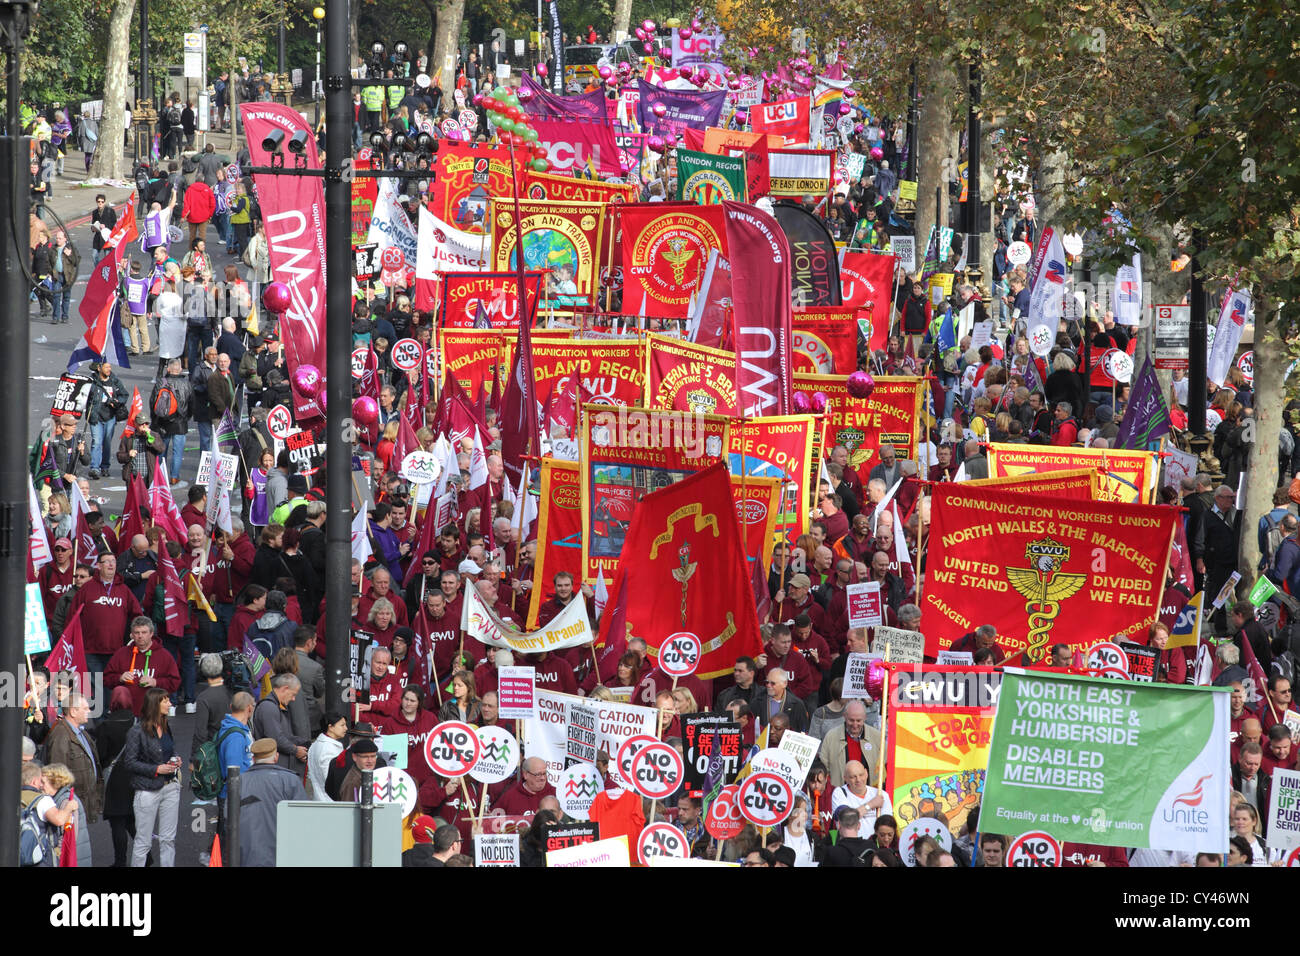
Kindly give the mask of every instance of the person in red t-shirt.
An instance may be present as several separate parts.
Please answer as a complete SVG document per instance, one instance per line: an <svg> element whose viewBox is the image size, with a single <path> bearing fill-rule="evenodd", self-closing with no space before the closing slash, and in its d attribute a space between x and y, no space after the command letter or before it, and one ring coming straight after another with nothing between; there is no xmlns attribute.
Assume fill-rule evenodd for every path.
<svg viewBox="0 0 1300 956"><path fill-rule="evenodd" d="M112 655L104 671L104 683L107 688L126 687L131 693L134 714L139 717L147 688L156 686L173 694L180 688L180 676L175 659L155 639L155 626L149 618L137 615L131 622L131 642Z"/></svg>
<svg viewBox="0 0 1300 956"><path fill-rule="evenodd" d="M537 757L529 757L522 764L522 778L517 782L504 781L494 787L489 787L489 794L493 808L499 810L508 815L523 815L529 818L538 811L542 799L547 796L555 796L555 791L547 779L547 769L545 761Z"/></svg>

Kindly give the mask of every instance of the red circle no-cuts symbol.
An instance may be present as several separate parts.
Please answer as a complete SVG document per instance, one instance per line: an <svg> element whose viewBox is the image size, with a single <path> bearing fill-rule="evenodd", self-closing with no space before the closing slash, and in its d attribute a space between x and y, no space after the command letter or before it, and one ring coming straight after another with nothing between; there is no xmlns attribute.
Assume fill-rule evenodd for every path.
<svg viewBox="0 0 1300 956"><path fill-rule="evenodd" d="M1007 852L1006 867L1061 867L1063 860L1062 846L1055 838L1044 832L1035 831L1021 835L1011 843Z"/></svg>
<svg viewBox="0 0 1300 956"><path fill-rule="evenodd" d="M1129 673L1128 656L1120 646L1112 642L1101 642L1091 648L1087 658L1087 665L1089 669L1102 671L1107 670L1120 671L1126 677Z"/></svg>
<svg viewBox="0 0 1300 956"><path fill-rule="evenodd" d="M481 753L481 743L473 727L459 721L446 721L434 727L425 741L425 757L428 764L436 773L448 777L460 777L468 774L478 760Z"/></svg>
<svg viewBox="0 0 1300 956"><path fill-rule="evenodd" d="M351 371L353 379L360 379L364 376L366 369L368 353L368 349L364 348L358 348L353 351L351 357Z"/></svg>
<svg viewBox="0 0 1300 956"><path fill-rule="evenodd" d="M661 857L685 859L689 856L684 834L673 825L663 822L655 822L644 828L639 836L636 849L638 862L648 865L651 857Z"/></svg>
<svg viewBox="0 0 1300 956"><path fill-rule="evenodd" d="M673 746L657 741L640 748L630 761L631 781L636 792L649 799L656 800L665 798L674 792L681 782L684 770L682 759Z"/></svg>
<svg viewBox="0 0 1300 956"><path fill-rule="evenodd" d="M773 773L755 773L746 778L741 784L738 796L741 814L748 820L758 826L770 827L779 824L789 815L793 805L793 789L787 781Z"/></svg>
<svg viewBox="0 0 1300 956"><path fill-rule="evenodd" d="M415 370L419 366L423 351L422 347L417 340L405 337L394 344L392 350L392 364L401 371L408 372Z"/></svg>
<svg viewBox="0 0 1300 956"><path fill-rule="evenodd" d="M268 429L272 436L283 442L293 430L292 416L289 409L284 404L279 404L268 413L267 422Z"/></svg>
<svg viewBox="0 0 1300 956"><path fill-rule="evenodd" d="M617 778L621 780L626 788L635 789L632 779L632 762L637 753L646 746L658 742L657 738L644 734L638 734L625 741L620 747L617 753L614 766L612 770Z"/></svg>
<svg viewBox="0 0 1300 956"><path fill-rule="evenodd" d="M740 810L738 794L740 789L738 785L723 786L718 794L709 804L704 826L709 835L719 840L729 839L740 833L745 824L745 819Z"/></svg>
<svg viewBox="0 0 1300 956"><path fill-rule="evenodd" d="M1285 859L1285 866L1289 868L1294 867L1300 867L1300 846L1298 846L1289 853Z"/></svg>
<svg viewBox="0 0 1300 956"><path fill-rule="evenodd" d="M389 247L382 252L381 262L384 269L390 271L399 271L405 266L405 257L401 250L395 247Z"/></svg>
<svg viewBox="0 0 1300 956"><path fill-rule="evenodd" d="M661 648L659 654L659 665L661 670L670 677L678 678L691 675L696 671L702 651L702 646L697 636L690 632L679 632L670 636Z"/></svg>

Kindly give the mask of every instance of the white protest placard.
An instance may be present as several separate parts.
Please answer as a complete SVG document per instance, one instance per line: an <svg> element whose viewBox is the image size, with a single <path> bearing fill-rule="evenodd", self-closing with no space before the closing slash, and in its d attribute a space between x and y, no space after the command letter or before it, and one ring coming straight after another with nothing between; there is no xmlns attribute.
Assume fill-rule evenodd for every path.
<svg viewBox="0 0 1300 956"><path fill-rule="evenodd" d="M990 319L989 321L975 322L972 327L971 336L971 348L978 349L983 346L991 344L993 335L993 323Z"/></svg>
<svg viewBox="0 0 1300 956"><path fill-rule="evenodd" d="M1198 460L1197 455L1181 451L1171 446L1165 451L1167 457L1163 459L1162 480L1162 487L1179 487L1183 478L1194 477L1198 470Z"/></svg>
<svg viewBox="0 0 1300 956"><path fill-rule="evenodd" d="M47 653L51 648L49 630L45 615L39 583L28 583L25 588L24 639L25 655Z"/></svg>
<svg viewBox="0 0 1300 956"><path fill-rule="evenodd" d="M1278 768L1272 774L1267 836L1269 847L1289 849L1300 845L1300 772Z"/></svg>
<svg viewBox="0 0 1300 956"><path fill-rule="evenodd" d="M818 753L821 742L815 737L787 729L783 735L778 749L794 758L798 765L802 775L797 786L801 788L809 770Z"/></svg>
<svg viewBox="0 0 1300 956"><path fill-rule="evenodd" d="M395 803L401 805L403 818L409 815L416 808L418 789L412 777L404 770L389 766L375 769L373 773L372 782L373 799L375 803Z"/></svg>
<svg viewBox="0 0 1300 956"><path fill-rule="evenodd" d="M939 820L931 817L925 817L914 820L906 826L898 838L898 849L905 865L909 867L916 867L915 852L915 845L922 836L929 836L937 840L944 851L952 851L952 835L948 825Z"/></svg>
<svg viewBox="0 0 1300 956"><path fill-rule="evenodd" d="M292 415L289 409L283 404L278 404L267 414L267 427L273 438L282 441L294 430L294 425Z"/></svg>
<svg viewBox="0 0 1300 956"><path fill-rule="evenodd" d="M519 832L511 833L479 833L474 835L474 855L475 867L519 867Z"/></svg>
<svg viewBox="0 0 1300 956"><path fill-rule="evenodd" d="M885 656L890 663L921 663L924 657L925 639L922 633L898 628L883 626L875 629L872 647L873 652ZM888 646L888 655L884 654Z"/></svg>
<svg viewBox="0 0 1300 956"><path fill-rule="evenodd" d="M437 480L441 472L441 463L434 453L417 450L407 454L402 461L399 474L404 480L417 485L433 485Z"/></svg>
<svg viewBox="0 0 1300 956"><path fill-rule="evenodd" d="M561 772L555 789L562 811L568 816L576 820L589 820L589 808L601 789L601 779L594 764L578 763L566 768Z"/></svg>
<svg viewBox="0 0 1300 956"><path fill-rule="evenodd" d="M1293 744L1300 742L1300 714L1289 710L1283 713L1283 723L1286 725L1290 732Z"/></svg>
<svg viewBox="0 0 1300 956"><path fill-rule="evenodd" d="M551 868L610 867L630 867L631 863L627 835L621 835L616 837L549 851L546 855L546 867Z"/></svg>
<svg viewBox="0 0 1300 956"><path fill-rule="evenodd" d="M915 236L893 236L890 240L890 253L896 257L898 265L904 272L910 273L916 270L915 253Z"/></svg>
<svg viewBox="0 0 1300 956"><path fill-rule="evenodd" d="M854 699L872 699L872 695L867 691L867 681L870 662L879 659L879 655L856 652L847 654L846 664L841 692L841 699L845 700Z"/></svg>
<svg viewBox="0 0 1300 956"><path fill-rule="evenodd" d="M953 651L949 649L945 649L938 652L936 663L939 665L973 665L973 652L965 651Z"/></svg>
<svg viewBox="0 0 1300 956"><path fill-rule="evenodd" d="M801 788L806 772L802 772L799 762L793 754L781 748L773 748L769 747L756 753L750 762L751 772L771 774L784 780L796 789Z"/></svg>
<svg viewBox="0 0 1300 956"><path fill-rule="evenodd" d="M538 689L536 693L537 717L524 724L525 757L538 757L548 764L548 781L553 787L559 782L561 772L572 761L594 764L598 753L603 750L614 759L624 743L636 736L654 737L657 731L658 710L651 708L571 695Z"/></svg>
<svg viewBox="0 0 1300 956"><path fill-rule="evenodd" d="M883 606L879 581L850 583L846 588L847 610L850 628L869 627L878 627L883 621Z"/></svg>
<svg viewBox="0 0 1300 956"><path fill-rule="evenodd" d="M537 712L535 693L535 668L531 666L511 666L500 668L498 672L499 719L514 719L531 720L536 718Z"/></svg>
<svg viewBox="0 0 1300 956"><path fill-rule="evenodd" d="M500 783L513 775L519 763L519 748L515 737L503 727L497 726L478 727L477 734L480 745L480 755L470 773L472 779L487 784Z"/></svg>

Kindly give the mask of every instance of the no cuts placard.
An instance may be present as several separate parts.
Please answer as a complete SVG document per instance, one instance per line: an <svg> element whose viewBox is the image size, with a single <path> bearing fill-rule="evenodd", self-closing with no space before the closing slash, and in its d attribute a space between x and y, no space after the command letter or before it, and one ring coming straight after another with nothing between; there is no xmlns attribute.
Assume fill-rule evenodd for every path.
<svg viewBox="0 0 1300 956"><path fill-rule="evenodd" d="M698 665L702 649L701 643L697 636L690 632L679 632L670 636L659 651L659 667L666 675L676 678L688 676L694 673Z"/></svg>
<svg viewBox="0 0 1300 956"><path fill-rule="evenodd" d="M474 727L458 721L446 721L434 727L425 741L425 757L431 769L444 777L460 777L469 773L481 756L482 747Z"/></svg>
<svg viewBox="0 0 1300 956"><path fill-rule="evenodd" d="M787 781L773 773L753 773L741 783L738 796L741 814L748 820L758 826L769 827L779 824L788 816L793 806L794 790Z"/></svg>

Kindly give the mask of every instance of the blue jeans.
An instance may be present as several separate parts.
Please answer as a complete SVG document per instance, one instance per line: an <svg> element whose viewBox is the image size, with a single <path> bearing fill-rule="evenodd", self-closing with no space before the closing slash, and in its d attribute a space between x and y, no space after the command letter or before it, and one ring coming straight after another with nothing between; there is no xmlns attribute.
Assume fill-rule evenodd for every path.
<svg viewBox="0 0 1300 956"><path fill-rule="evenodd" d="M102 472L107 472L111 470L113 458L112 451L112 443L116 425L116 421L110 418L108 422L92 423L91 428L93 441L91 454L90 469Z"/></svg>
<svg viewBox="0 0 1300 956"><path fill-rule="evenodd" d="M181 678L181 687L173 697L174 703L195 702L195 683L196 671L194 655L196 636L192 633L187 633L179 638L167 634L163 639L163 647L176 659Z"/></svg>
<svg viewBox="0 0 1300 956"><path fill-rule="evenodd" d="M229 250L231 239L231 229L228 212L214 213L212 220L221 239L227 244Z"/></svg>
<svg viewBox="0 0 1300 956"><path fill-rule="evenodd" d="M185 445L185 434L168 436L166 444L166 463L169 475L171 478L179 477L182 468Z"/></svg>
<svg viewBox="0 0 1300 956"><path fill-rule="evenodd" d="M203 419L196 420L199 436L199 447L200 451L213 451L213 427L211 422Z"/></svg>
<svg viewBox="0 0 1300 956"><path fill-rule="evenodd" d="M189 369L196 369L201 360L203 352L213 341L211 330L187 327L186 338L186 351Z"/></svg>
<svg viewBox="0 0 1300 956"><path fill-rule="evenodd" d="M66 321L69 315L69 308L73 290L73 286L55 279L53 290L53 321L61 320Z"/></svg>

